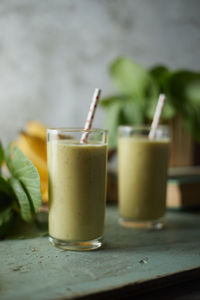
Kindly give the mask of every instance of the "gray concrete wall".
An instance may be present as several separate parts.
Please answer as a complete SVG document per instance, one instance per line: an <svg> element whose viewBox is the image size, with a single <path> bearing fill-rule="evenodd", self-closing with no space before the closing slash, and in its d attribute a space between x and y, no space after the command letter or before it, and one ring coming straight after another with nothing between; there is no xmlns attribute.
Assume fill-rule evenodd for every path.
<svg viewBox="0 0 200 300"><path fill-rule="evenodd" d="M5 143L11 139L15 138L17 133L29 119L37 119L51 126L83 126L92 94L95 87L102 87L104 96L114 90L107 72L108 64L119 55L126 55L147 67L157 63L163 63L172 68L187 68L195 70L200 70L199 50L200 46L200 21L199 17L200 1L195 0L77 0L0 0L0 137ZM103 126L102 112L98 109L94 126Z"/></svg>

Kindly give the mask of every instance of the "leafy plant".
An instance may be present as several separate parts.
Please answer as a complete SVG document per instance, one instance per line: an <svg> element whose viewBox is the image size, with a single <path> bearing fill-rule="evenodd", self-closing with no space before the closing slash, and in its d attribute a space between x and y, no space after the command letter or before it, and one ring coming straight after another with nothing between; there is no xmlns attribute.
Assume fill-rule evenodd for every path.
<svg viewBox="0 0 200 300"><path fill-rule="evenodd" d="M116 148L117 134L117 127L120 125L138 125L151 122L152 121L159 95L161 92L167 94L167 99L162 114L162 121L166 122L181 113L183 120L183 124L196 141L200 141L200 73L183 70L175 71L170 71L167 67L160 65L147 70L130 59L129 58L119 57L110 65L109 69L110 75L118 91L115 95L109 96L101 100L101 106L106 110L106 125L109 131L109 148Z"/></svg>
<svg viewBox="0 0 200 300"><path fill-rule="evenodd" d="M25 155L17 146L12 146L10 143L4 151L1 143L0 142L0 237L2 237L9 233L12 229L12 227L16 218L19 218L23 221L29 223L33 222L36 214L38 210L42 203L41 197L40 182L40 178L37 170L30 160L29 161ZM4 159L10 175L6 177L2 175L2 164Z"/></svg>

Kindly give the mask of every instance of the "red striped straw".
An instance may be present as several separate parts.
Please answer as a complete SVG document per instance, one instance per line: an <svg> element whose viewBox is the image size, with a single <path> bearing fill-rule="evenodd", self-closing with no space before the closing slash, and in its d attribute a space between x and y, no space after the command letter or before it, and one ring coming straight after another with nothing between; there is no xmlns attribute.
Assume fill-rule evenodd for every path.
<svg viewBox="0 0 200 300"><path fill-rule="evenodd" d="M101 91L100 89L96 88L94 92L92 100L88 114L85 125L84 130L87 131L83 133L81 139L80 143L85 143L88 137L88 130L91 129L97 105L100 97Z"/></svg>
<svg viewBox="0 0 200 300"><path fill-rule="evenodd" d="M166 97L165 94L160 94L156 108L154 115L153 120L150 131L149 135L149 139L153 139L155 136L156 130L158 126L160 118Z"/></svg>

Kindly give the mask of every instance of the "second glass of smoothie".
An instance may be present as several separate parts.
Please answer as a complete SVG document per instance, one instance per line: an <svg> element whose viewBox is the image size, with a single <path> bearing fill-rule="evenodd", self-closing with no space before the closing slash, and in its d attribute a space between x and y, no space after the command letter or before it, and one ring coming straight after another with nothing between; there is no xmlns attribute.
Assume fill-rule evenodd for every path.
<svg viewBox="0 0 200 300"><path fill-rule="evenodd" d="M47 129L48 141L47 145L48 163L49 201L49 239L52 244L63 249L76 250L90 250L98 248L102 245L102 240L104 229L105 208L106 194L107 148L107 131L99 129L92 129L87 131L88 135L85 143L80 142L82 134L84 133L83 129L72 128L72 129Z"/></svg>
<svg viewBox="0 0 200 300"><path fill-rule="evenodd" d="M122 226L140 228L154 228L159 229L163 227L163 218L166 208L166 188L168 163L170 134L168 126L159 126L156 130L155 136L153 139L149 139L150 127L142 127L120 126L118 132L118 168L119 202L120 222Z"/></svg>

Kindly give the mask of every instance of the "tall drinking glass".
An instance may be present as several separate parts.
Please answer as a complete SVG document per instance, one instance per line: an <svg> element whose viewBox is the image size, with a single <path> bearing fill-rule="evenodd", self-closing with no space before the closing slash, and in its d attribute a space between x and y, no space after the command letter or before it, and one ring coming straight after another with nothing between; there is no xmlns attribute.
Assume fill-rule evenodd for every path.
<svg viewBox="0 0 200 300"><path fill-rule="evenodd" d="M65 129L47 129L47 136L48 173L49 195L49 239L52 244L63 249L76 250L90 250L98 248L102 245L102 241L104 229L105 206L106 196L107 150L107 131L100 129L91 129L87 131L87 140L84 144L80 142L82 136L85 131L79 128L67 128Z"/></svg>
<svg viewBox="0 0 200 300"><path fill-rule="evenodd" d="M159 126L156 130L155 136L153 139L149 139L150 127L141 126L143 127L120 126L118 132L118 164L119 186L119 203L120 221L121 225L129 227L138 227L151 228L153 227L159 229L163 227L163 218L165 214L166 206L166 189L168 162L170 137L170 132L168 126Z"/></svg>

